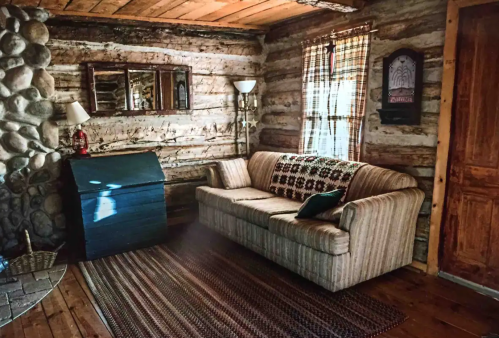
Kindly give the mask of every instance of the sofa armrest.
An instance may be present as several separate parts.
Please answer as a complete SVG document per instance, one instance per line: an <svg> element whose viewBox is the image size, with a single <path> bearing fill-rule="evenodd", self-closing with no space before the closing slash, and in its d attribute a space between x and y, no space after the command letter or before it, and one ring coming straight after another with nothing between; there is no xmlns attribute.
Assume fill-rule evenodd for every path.
<svg viewBox="0 0 499 338"><path fill-rule="evenodd" d="M417 218L424 199L424 192L416 188L410 188L358 200L346 204L338 227L350 233L351 270L349 274L352 284L356 284L406 265L412 263L413 249Z"/></svg>
<svg viewBox="0 0 499 338"><path fill-rule="evenodd" d="M222 181L219 173L216 167L217 166L209 166L211 167L207 167L205 171L207 180L208 186L214 188L219 188L223 189L225 188Z"/></svg>

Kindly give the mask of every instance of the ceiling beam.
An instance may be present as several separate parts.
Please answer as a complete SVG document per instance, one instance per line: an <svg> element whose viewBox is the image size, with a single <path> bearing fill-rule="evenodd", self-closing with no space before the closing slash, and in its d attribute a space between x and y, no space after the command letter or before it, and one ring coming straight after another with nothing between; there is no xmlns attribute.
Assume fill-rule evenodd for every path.
<svg viewBox="0 0 499 338"><path fill-rule="evenodd" d="M107 19L115 20L116 22L129 21L140 21L152 23L201 26L220 28L226 28L257 31L264 32L268 30L268 27L258 25L244 24L221 22L212 22L164 18L158 17L147 17L128 15L94 13L73 11L55 10L50 10L51 14L57 17L73 17L75 18L79 17L84 18Z"/></svg>
<svg viewBox="0 0 499 338"><path fill-rule="evenodd" d="M365 4L365 0L296 0L297 3L308 5L315 7L327 9L339 12L347 13L357 11L363 8Z"/></svg>

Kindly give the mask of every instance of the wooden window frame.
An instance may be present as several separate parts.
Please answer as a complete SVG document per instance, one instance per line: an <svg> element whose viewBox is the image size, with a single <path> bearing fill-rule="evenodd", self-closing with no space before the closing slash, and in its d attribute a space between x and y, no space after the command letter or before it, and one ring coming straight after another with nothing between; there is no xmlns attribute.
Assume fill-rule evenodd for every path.
<svg viewBox="0 0 499 338"><path fill-rule="evenodd" d="M438 133L438 138L435 171L432 206L430 224L430 232L426 271L429 275L438 275L439 269L439 251L441 243L442 222L446 198L447 179L451 132L451 126L456 70L457 45L459 25L460 9L468 7L498 2L499 0L449 0L448 2L443 61L443 72L441 92L441 100Z"/></svg>
<svg viewBox="0 0 499 338"><path fill-rule="evenodd" d="M92 62L86 63L87 71L87 85L91 117L129 116L160 115L191 114L193 109L193 92L192 67L180 65L160 64L121 63L107 62ZM110 69L125 70L126 86L127 106L131 107L131 98L129 85L129 74L130 70L150 70L156 72L156 82L158 87L157 94L158 96L157 101L158 109L152 110L129 110L101 111L97 110L97 100L96 96L94 71L96 68L101 69ZM161 71L175 71L176 69L187 72L188 100L188 109L163 109L163 99L162 101L163 91L161 85Z"/></svg>

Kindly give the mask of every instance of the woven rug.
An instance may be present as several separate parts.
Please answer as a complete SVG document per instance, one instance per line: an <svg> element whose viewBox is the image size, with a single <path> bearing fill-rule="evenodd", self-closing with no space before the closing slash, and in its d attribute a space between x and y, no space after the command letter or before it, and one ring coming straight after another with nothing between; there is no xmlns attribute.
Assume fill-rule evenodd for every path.
<svg viewBox="0 0 499 338"><path fill-rule="evenodd" d="M351 290L332 293L271 262L260 256L204 228L196 227L194 231L185 234L170 243L79 264L87 282L116 337L335 337L373 337L403 322L407 318L403 313L364 294Z"/></svg>

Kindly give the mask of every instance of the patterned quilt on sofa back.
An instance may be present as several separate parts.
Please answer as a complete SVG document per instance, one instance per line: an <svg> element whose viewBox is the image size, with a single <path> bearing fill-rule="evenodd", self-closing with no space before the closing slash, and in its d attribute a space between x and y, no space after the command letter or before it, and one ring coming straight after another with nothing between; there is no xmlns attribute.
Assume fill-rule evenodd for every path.
<svg viewBox="0 0 499 338"><path fill-rule="evenodd" d="M346 161L325 157L306 155L283 154L278 160L274 168L271 180L270 188L270 192L277 195L300 201L304 201L313 194L331 191L338 189L345 189L345 193L342 198L341 203L345 201L350 183L358 169L367 164L366 163Z"/></svg>

